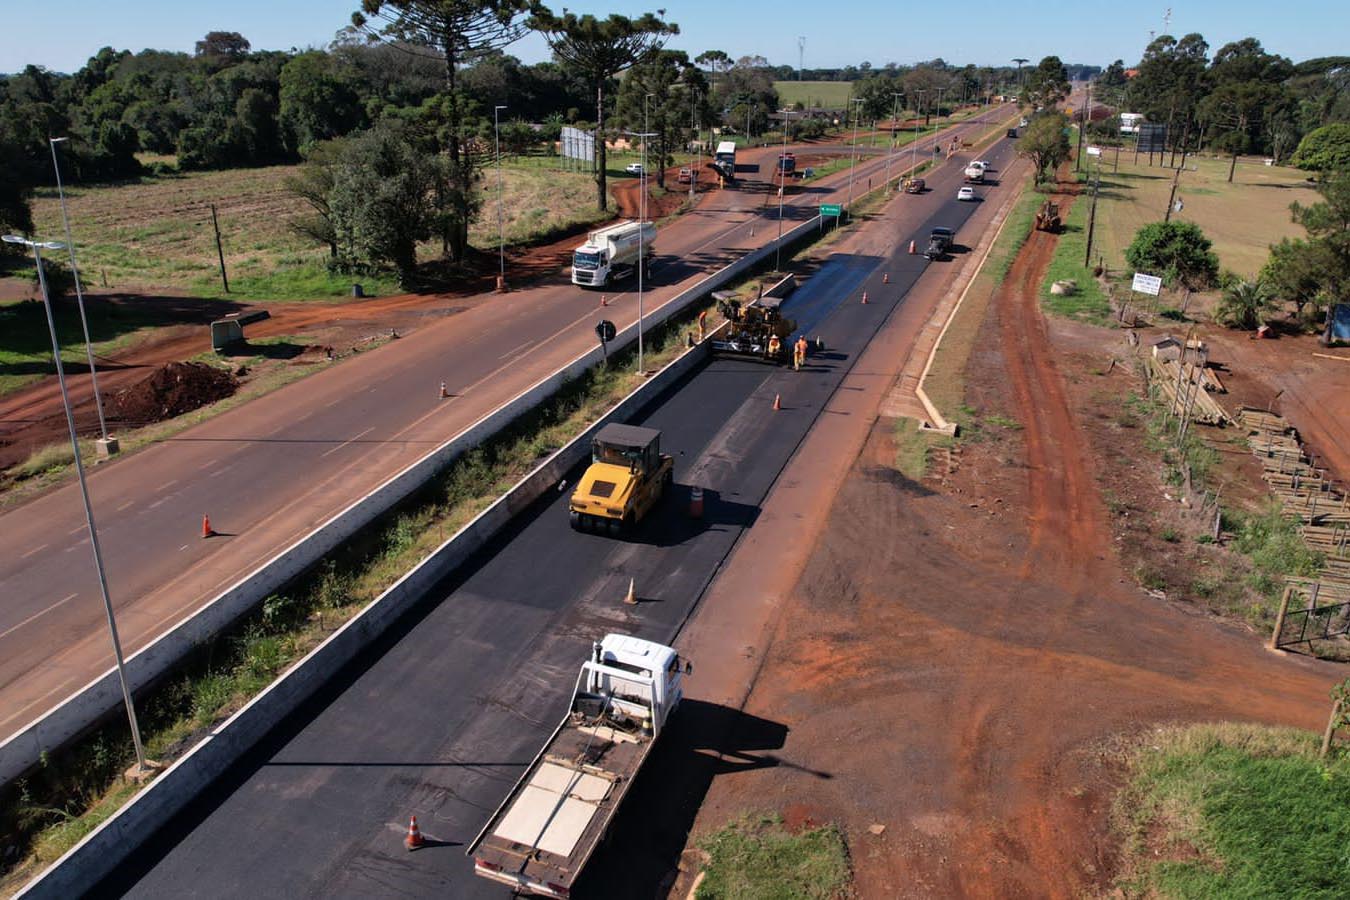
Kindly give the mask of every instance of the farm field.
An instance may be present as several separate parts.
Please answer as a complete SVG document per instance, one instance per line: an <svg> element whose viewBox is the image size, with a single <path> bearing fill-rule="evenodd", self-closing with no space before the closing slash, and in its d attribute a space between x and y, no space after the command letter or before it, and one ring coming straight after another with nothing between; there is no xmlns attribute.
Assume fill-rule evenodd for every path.
<svg viewBox="0 0 1350 900"><path fill-rule="evenodd" d="M275 166L266 168L147 177L137 182L87 187L71 184L65 192L83 279L90 290L153 292L200 298L222 298L210 204L216 205L232 300L297 300L345 296L354 278L327 271L327 250L291 230L290 222L305 212L304 204L285 189L285 182L299 167ZM550 166L510 162L503 165L502 205L507 243L516 243L595 219L593 183L587 173L560 171ZM496 173L489 169L483 179L483 211L471 231L471 244L489 248L497 242ZM44 190L33 200L38 234L57 238L63 230L56 191ZM370 295L398 292L397 282L390 276L359 277ZM439 246L429 242L419 255L431 259Z"/></svg>
<svg viewBox="0 0 1350 900"><path fill-rule="evenodd" d="M1290 220L1289 205L1295 201L1306 205L1320 198L1307 184L1305 172L1288 167L1266 166L1258 159L1240 158L1232 185L1227 182L1228 158L1191 158L1180 176L1177 194L1184 208L1172 218L1197 224L1213 242L1222 266L1246 277L1254 277L1266 260L1268 246L1282 238L1303 236L1303 229ZM1174 170L1147 166L1143 156L1136 165L1132 151L1121 149L1118 174L1113 172L1114 152L1108 148L1102 157L1101 194L1099 199L1094 252L1101 251L1109 268L1118 270L1126 267L1124 252L1141 226L1162 219L1167 205Z"/></svg>
<svg viewBox="0 0 1350 900"><path fill-rule="evenodd" d="M834 109L842 109L847 106L852 90L853 83L845 81L801 81L789 80L775 82L773 87L777 90L782 106L791 106L798 102L808 107L822 107Z"/></svg>

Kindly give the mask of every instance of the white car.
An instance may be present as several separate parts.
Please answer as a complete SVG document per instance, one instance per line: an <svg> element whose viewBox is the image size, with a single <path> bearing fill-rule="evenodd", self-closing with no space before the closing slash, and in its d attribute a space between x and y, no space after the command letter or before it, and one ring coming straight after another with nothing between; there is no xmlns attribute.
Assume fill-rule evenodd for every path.
<svg viewBox="0 0 1350 900"><path fill-rule="evenodd" d="M976 199L974 189L968 186L959 188L957 196L958 201L972 201Z"/></svg>
<svg viewBox="0 0 1350 900"><path fill-rule="evenodd" d="M644 169L642 163L632 163L625 166L625 171L629 174L637 176L640 176L644 174Z"/></svg>
<svg viewBox="0 0 1350 900"><path fill-rule="evenodd" d="M991 168L991 163L987 160L976 160L973 164L979 166L987 171Z"/></svg>

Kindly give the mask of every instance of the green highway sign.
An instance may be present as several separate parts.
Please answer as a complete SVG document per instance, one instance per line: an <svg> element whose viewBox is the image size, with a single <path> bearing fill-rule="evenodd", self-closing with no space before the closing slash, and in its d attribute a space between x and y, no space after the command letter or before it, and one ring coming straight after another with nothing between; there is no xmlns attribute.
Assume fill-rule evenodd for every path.
<svg viewBox="0 0 1350 900"><path fill-rule="evenodd" d="M820 214L822 217L827 216L832 216L837 217L841 216L842 208L840 204L824 204L820 206Z"/></svg>

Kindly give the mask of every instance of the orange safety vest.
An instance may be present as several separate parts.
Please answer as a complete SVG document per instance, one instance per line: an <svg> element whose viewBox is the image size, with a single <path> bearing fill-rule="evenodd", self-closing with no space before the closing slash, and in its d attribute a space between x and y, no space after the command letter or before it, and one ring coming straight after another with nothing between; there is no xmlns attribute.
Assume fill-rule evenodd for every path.
<svg viewBox="0 0 1350 900"><path fill-rule="evenodd" d="M796 342L795 349L798 354L804 357L806 354L808 349L808 345L804 337L799 337L799 340Z"/></svg>
<svg viewBox="0 0 1350 900"><path fill-rule="evenodd" d="M768 342L768 352L774 354L778 352L781 346L781 343L777 335L772 335Z"/></svg>

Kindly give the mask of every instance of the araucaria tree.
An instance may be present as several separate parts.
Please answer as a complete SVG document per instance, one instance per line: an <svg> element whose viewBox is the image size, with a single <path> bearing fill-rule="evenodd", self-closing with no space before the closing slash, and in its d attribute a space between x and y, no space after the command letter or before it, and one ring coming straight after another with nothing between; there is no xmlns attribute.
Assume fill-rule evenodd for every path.
<svg viewBox="0 0 1350 900"><path fill-rule="evenodd" d="M530 20L529 25L542 33L558 61L586 79L596 91L596 176L598 207L602 212L608 208L604 124L604 94L606 83L621 72L661 49L671 35L678 34L678 25L663 20L664 11L644 14L634 19L615 14L601 20L590 14L580 16L566 12L560 17L542 8Z"/></svg>
<svg viewBox="0 0 1350 900"><path fill-rule="evenodd" d="M616 119L631 130L651 133L653 137L644 139L653 153L648 162L655 170L657 185L664 188L665 167L671 163L673 150L701 116L700 101L706 97L708 86L702 72L691 64L686 54L679 51L661 50L635 65L622 80L616 104Z"/></svg>
<svg viewBox="0 0 1350 900"><path fill-rule="evenodd" d="M352 15L353 25L366 31L374 39L381 38L408 52L432 55L444 62L444 128L438 132L448 169L437 191L443 252L448 259L462 261L468 248L468 231L475 205L473 196L482 158L473 152L473 124L468 122L468 103L457 86L458 69L487 52L512 43L526 32L525 15L533 10L532 0L362 0L361 9ZM376 30L367 17L382 19L384 25Z"/></svg>

